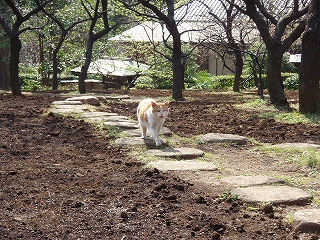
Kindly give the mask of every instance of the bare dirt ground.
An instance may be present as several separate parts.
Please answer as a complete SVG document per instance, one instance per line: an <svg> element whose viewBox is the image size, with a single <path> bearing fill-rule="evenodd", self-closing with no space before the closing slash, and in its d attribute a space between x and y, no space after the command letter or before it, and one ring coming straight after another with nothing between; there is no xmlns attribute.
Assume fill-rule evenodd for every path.
<svg viewBox="0 0 320 240"><path fill-rule="evenodd" d="M145 168L143 163L130 157L128 148L114 145L109 142L113 137L97 130L93 125L70 117L57 118L46 114L46 110L53 101L66 99L59 94L26 94L19 98L7 93L0 93L0 219L0 239L280 239L318 239L317 235L310 233L298 233L293 231L290 221L285 221L287 213L292 211L290 206L274 206L271 210L258 205L252 212L253 206L231 198L224 186L200 184L195 175L189 177L188 181L184 175ZM187 102L171 102L171 115L165 125L178 135L187 138L211 132L231 133L250 137L261 143L306 142L320 144L320 126L301 124L285 124L258 117L257 112L241 110L233 106L241 99L241 94L228 95L201 91L185 92ZM206 151L218 156L217 163L224 167L219 174L225 175L248 174L275 174L292 177L308 174L307 170L294 168L289 164L276 164L277 159L251 150L251 146L240 147L227 145L201 146ZM136 103L112 101L99 110L114 112L135 118ZM162 97L170 97L170 91L131 91L129 96ZM318 185L307 182L302 186L319 192ZM291 92L287 94L288 99L297 99L297 93Z"/></svg>

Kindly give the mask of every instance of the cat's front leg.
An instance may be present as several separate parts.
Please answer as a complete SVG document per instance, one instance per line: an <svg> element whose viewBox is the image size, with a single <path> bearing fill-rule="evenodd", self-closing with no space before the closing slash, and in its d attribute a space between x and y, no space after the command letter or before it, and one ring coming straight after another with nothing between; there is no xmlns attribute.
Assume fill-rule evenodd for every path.
<svg viewBox="0 0 320 240"><path fill-rule="evenodd" d="M159 138L158 139L158 134L156 129L153 127L152 127L148 130L150 130L150 133L152 137L155 141L156 142L156 146L161 146L161 142Z"/></svg>
<svg viewBox="0 0 320 240"><path fill-rule="evenodd" d="M142 133L141 138L144 139L146 138L146 135L147 127L143 126L141 126L142 130Z"/></svg>

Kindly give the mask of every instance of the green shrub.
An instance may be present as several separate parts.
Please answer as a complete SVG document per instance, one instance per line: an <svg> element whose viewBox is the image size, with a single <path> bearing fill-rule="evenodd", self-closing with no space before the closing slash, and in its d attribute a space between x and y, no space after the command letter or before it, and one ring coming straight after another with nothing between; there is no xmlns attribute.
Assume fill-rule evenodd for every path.
<svg viewBox="0 0 320 240"><path fill-rule="evenodd" d="M213 87L212 89L228 90L232 89L234 81L234 76L232 75L223 75L219 76L214 76L213 79Z"/></svg>
<svg viewBox="0 0 320 240"><path fill-rule="evenodd" d="M38 72L37 68L33 67L29 67L21 65L19 67L19 77L21 89L24 90L33 91L42 89L41 77L39 73Z"/></svg>
<svg viewBox="0 0 320 240"><path fill-rule="evenodd" d="M296 73L282 73L282 75L284 87L287 90L298 90L299 88L299 75Z"/></svg>
<svg viewBox="0 0 320 240"><path fill-rule="evenodd" d="M172 71L168 71L162 70L164 71L155 70L151 72L150 72L149 76L153 79L154 83L154 87L157 89L172 89L173 84L172 81L173 77L172 75Z"/></svg>
<svg viewBox="0 0 320 240"><path fill-rule="evenodd" d="M23 90L34 91L43 89L43 87L41 81L41 76L38 74L19 74L21 89Z"/></svg>
<svg viewBox="0 0 320 240"><path fill-rule="evenodd" d="M138 78L135 82L135 88L138 89L154 89L155 87L155 83L151 77L147 76L142 76Z"/></svg>

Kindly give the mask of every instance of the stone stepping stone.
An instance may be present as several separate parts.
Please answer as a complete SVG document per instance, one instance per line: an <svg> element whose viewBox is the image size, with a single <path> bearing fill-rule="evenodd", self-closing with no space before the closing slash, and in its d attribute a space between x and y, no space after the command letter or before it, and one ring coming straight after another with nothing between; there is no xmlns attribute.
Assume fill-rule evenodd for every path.
<svg viewBox="0 0 320 240"><path fill-rule="evenodd" d="M70 109L70 111L75 110L73 109L77 110L79 109L83 110L87 110L89 108L85 105L81 105L83 104L79 105L55 105L55 109Z"/></svg>
<svg viewBox="0 0 320 240"><path fill-rule="evenodd" d="M136 129L138 128L138 124L124 119L123 120L117 119L108 119L110 120L106 121L103 123L105 129L106 128L109 126L113 126L122 128L127 129Z"/></svg>
<svg viewBox="0 0 320 240"><path fill-rule="evenodd" d="M86 104L96 106L100 106L100 102L99 98L92 96L81 96L77 97L74 97L66 99L65 101L80 101L84 104Z"/></svg>
<svg viewBox="0 0 320 240"><path fill-rule="evenodd" d="M81 114L81 117L88 120L95 122L103 122L108 120L110 116L117 116L117 114L115 113L98 112L97 112L88 112Z"/></svg>
<svg viewBox="0 0 320 240"><path fill-rule="evenodd" d="M284 143L280 144L272 145L273 147L284 148L296 148L300 149L307 148L320 148L320 145L308 143Z"/></svg>
<svg viewBox="0 0 320 240"><path fill-rule="evenodd" d="M318 231L319 234L320 230L320 209L304 209L298 211L294 213L293 218L293 223L295 231L297 232L301 231L302 232L313 232Z"/></svg>
<svg viewBox="0 0 320 240"><path fill-rule="evenodd" d="M311 194L301 189L287 186L254 186L256 187L238 188L231 190L231 195L238 195L240 199L246 202L255 203L263 203L270 202L274 204L300 204L309 202L313 196Z"/></svg>
<svg viewBox="0 0 320 240"><path fill-rule="evenodd" d="M204 152L198 149L194 148L189 148L183 147L182 148L178 148L158 149L153 149L147 150L147 152L148 154L160 157L164 157L182 159L191 159L203 156L204 154Z"/></svg>
<svg viewBox="0 0 320 240"><path fill-rule="evenodd" d="M188 160L184 161L162 161L150 162L148 165L163 171L216 171L217 167L211 163L207 162L193 161Z"/></svg>
<svg viewBox="0 0 320 240"><path fill-rule="evenodd" d="M106 116L106 119L107 123L108 121L117 122L123 122L128 121L128 117L119 115L115 115L111 116ZM128 123L132 123L134 122L130 122ZM135 123L136 125L138 124L136 123Z"/></svg>
<svg viewBox="0 0 320 240"><path fill-rule="evenodd" d="M49 113L56 117L60 117L67 114L75 114L82 113L86 110L88 110L88 108L86 106L82 105L55 105L58 106L54 109L51 109Z"/></svg>
<svg viewBox="0 0 320 240"><path fill-rule="evenodd" d="M51 104L56 105L82 105L82 102L80 101L55 101Z"/></svg>
<svg viewBox="0 0 320 240"><path fill-rule="evenodd" d="M142 131L139 127L138 129L134 129L125 131L125 132L128 136L132 136L139 137L142 135ZM168 136L172 136L173 133L172 132L169 128L165 127L163 127L160 132L160 135ZM150 135L148 130L147 132L147 136L148 134Z"/></svg>
<svg viewBox="0 0 320 240"><path fill-rule="evenodd" d="M229 177L225 177L221 179L221 182L229 184L235 186L249 186L275 184L283 184L284 182L284 180L280 179L278 179L266 176L233 176Z"/></svg>
<svg viewBox="0 0 320 240"><path fill-rule="evenodd" d="M81 117L86 118L104 117L113 116L117 116L117 114L116 113L102 112L89 112L81 114Z"/></svg>
<svg viewBox="0 0 320 240"><path fill-rule="evenodd" d="M122 145L141 145L152 146L156 146L156 145L153 139L151 138L142 139L141 137L123 137L115 140L115 144ZM162 146L168 146L168 144L166 140L160 138L160 139Z"/></svg>
<svg viewBox="0 0 320 240"><path fill-rule="evenodd" d="M230 134L216 133L209 133L204 135L201 137L197 138L197 141L204 143L233 143L237 144L242 145L246 144L248 142L248 138L242 136Z"/></svg>
<svg viewBox="0 0 320 240"><path fill-rule="evenodd" d="M128 95L122 95L113 94L109 95L106 95L104 96L106 100L107 99L111 100L118 99L122 99L120 100L125 99L130 99L130 96Z"/></svg>

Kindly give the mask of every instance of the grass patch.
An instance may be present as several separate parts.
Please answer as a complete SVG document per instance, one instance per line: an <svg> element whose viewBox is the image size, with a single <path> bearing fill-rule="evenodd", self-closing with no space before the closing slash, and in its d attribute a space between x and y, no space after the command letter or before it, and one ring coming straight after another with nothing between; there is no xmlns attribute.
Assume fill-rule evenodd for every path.
<svg viewBox="0 0 320 240"><path fill-rule="evenodd" d="M106 137L111 138L113 138L119 136L119 135L122 131L123 130L119 127L115 126L100 126L102 127Z"/></svg>
<svg viewBox="0 0 320 240"><path fill-rule="evenodd" d="M196 144L196 136L192 137L193 138L182 137L175 134L171 135L173 136L167 137L166 137L162 135L162 137L165 137L169 146L174 147L184 146L185 147L189 145L193 145Z"/></svg>
<svg viewBox="0 0 320 240"><path fill-rule="evenodd" d="M151 154L147 153L147 147L144 145L137 145L133 147L131 147L131 151L128 152L128 156L131 158L135 159L144 163L147 163L160 160L164 160L162 158L155 156Z"/></svg>
<svg viewBox="0 0 320 240"><path fill-rule="evenodd" d="M267 105L267 101L260 99L254 99L246 98L246 100L234 105L237 108L243 110L249 110L247 111L254 110L260 113L258 113L253 115L261 118L273 119L276 121L284 123L293 124L301 123L308 124L320 124L320 115L318 114L303 114L296 111L295 110L290 112L286 111L281 111L272 105L268 104Z"/></svg>
<svg viewBox="0 0 320 240"><path fill-rule="evenodd" d="M320 149L314 148L285 148L268 145L263 145L258 147L258 150L263 152L268 155L273 157L277 157L284 160L284 162L292 164L295 164L300 167L307 167L311 169L316 171L320 170Z"/></svg>

